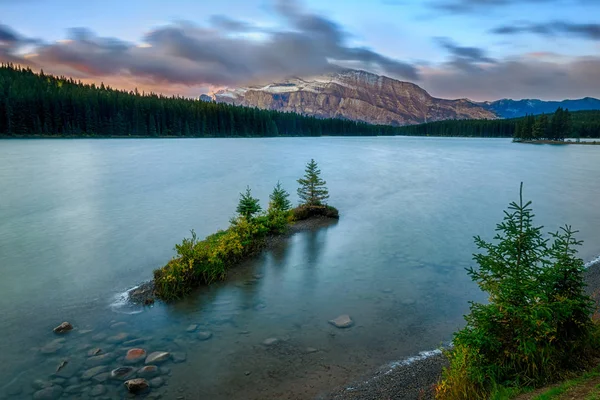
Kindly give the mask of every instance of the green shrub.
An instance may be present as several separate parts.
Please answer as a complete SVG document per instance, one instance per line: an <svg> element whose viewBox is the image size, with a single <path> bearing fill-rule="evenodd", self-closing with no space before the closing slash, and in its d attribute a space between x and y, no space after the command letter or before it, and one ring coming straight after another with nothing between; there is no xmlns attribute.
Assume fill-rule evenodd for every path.
<svg viewBox="0 0 600 400"><path fill-rule="evenodd" d="M589 360L594 341L595 330L591 318L594 303L584 292L584 262L577 257L576 247L582 243L573 238L574 232L568 225L552 235L553 243L543 238L540 227L534 227L531 203L522 204L522 186L520 203L511 203L502 223L498 224L494 244L476 236L475 242L482 253L473 255L479 269L468 268L469 275L489 296L489 304L471 303L470 314L465 317L467 325L454 335L454 348L449 351L450 367L444 371L442 379L437 386L436 394L438 399L470 399L485 398L497 384L508 387L537 386L559 379L566 371L584 367Z"/></svg>
<svg viewBox="0 0 600 400"><path fill-rule="evenodd" d="M307 219L312 217L321 216L331 218L339 219L339 213L337 209L331 206L327 205L315 206L306 205L302 205L292 210L292 214L295 220L299 221Z"/></svg>

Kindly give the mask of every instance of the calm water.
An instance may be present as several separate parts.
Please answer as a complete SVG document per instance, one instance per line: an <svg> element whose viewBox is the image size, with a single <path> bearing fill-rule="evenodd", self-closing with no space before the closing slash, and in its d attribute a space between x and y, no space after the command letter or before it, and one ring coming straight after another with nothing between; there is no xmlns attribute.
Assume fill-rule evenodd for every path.
<svg viewBox="0 0 600 400"><path fill-rule="evenodd" d="M34 392L34 380L53 380L54 394L74 399L95 394L114 398L126 394L122 385L100 374L91 381L81 379L82 371L97 365L117 368L128 347L122 341L138 338L147 351L167 350L187 357L183 363L167 362L159 372L167 385L151 391L166 398L255 399L315 398L384 364L441 345L461 323L468 301L485 299L463 271L471 264L472 235L491 237L506 205L517 198L519 182L524 181L526 197L533 200L538 222L553 231L566 222L574 226L585 241L580 255L588 261L600 253L600 184L600 148L592 146L540 146L512 144L509 140L406 138L287 138L279 139L189 140L0 140L0 360L0 395L27 398ZM295 196L296 182L309 158L317 159L330 188L330 202L341 210L340 222L318 231L301 233L239 268L228 281L200 291L185 302L140 309L119 305L118 294L145 280L174 254L171 248L193 228L202 237L228 225L240 193L248 184L264 203L278 179ZM57 344L51 329L66 319L78 328ZM326 321L346 313L356 321L351 329L338 330ZM209 340L199 341L197 333L185 331L191 323L213 334ZM102 361L88 360L87 351L94 346L109 354ZM70 360L58 379L53 374L61 360ZM279 339L273 346L262 344L267 338ZM104 339L124 332L128 337Z"/></svg>

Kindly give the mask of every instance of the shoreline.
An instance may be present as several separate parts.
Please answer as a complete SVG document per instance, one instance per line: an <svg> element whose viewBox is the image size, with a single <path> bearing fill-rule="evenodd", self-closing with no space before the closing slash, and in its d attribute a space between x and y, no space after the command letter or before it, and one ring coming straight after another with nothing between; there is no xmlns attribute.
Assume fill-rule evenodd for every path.
<svg viewBox="0 0 600 400"><path fill-rule="evenodd" d="M434 386L441 377L442 369L448 365L448 361L439 349L427 351L422 351L418 355L389 363L372 372L359 381L349 383L342 387L337 388L331 391L326 398L330 400L368 400L391 399L414 400L434 400ZM586 292L600 305L600 256L585 264L587 269L585 274Z"/></svg>
<svg viewBox="0 0 600 400"><path fill-rule="evenodd" d="M292 225L290 225L285 233L268 236L265 240L265 245L258 251L260 252L271 249L289 238L295 234L304 231L315 231L333 225L338 222L337 218L321 216L313 216L306 219L297 221ZM148 306L154 304L155 301L160 301L155 293L154 280L150 280L141 283L126 291L127 295L127 301L131 304L141 306ZM254 254L249 257L254 256Z"/></svg>
<svg viewBox="0 0 600 400"><path fill-rule="evenodd" d="M529 144L534 144L541 145L539 144L562 145L600 145L600 140L596 141L597 140L591 141L578 141L580 142L568 140L570 141L558 141L546 140L542 140L528 141L522 140L520 141L514 141L514 143Z"/></svg>

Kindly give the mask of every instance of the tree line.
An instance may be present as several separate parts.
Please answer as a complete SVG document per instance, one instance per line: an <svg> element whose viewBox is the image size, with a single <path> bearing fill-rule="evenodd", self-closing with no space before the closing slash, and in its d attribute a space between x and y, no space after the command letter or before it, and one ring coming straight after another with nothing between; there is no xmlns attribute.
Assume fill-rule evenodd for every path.
<svg viewBox="0 0 600 400"><path fill-rule="evenodd" d="M342 119L323 119L295 114L190 99L177 96L168 97L151 93L141 93L137 90L129 91L116 90L104 85L84 84L71 78L51 76L9 64L1 64L0 69L0 135L21 137L38 135L49 136L91 136L108 137L131 136L154 137L258 137L291 136L351 135L371 136L396 134L396 128L390 126L374 125Z"/></svg>
<svg viewBox="0 0 600 400"><path fill-rule="evenodd" d="M549 140L556 141L563 141L567 138L579 137L573 128L572 116L568 109L564 109L559 107L551 118L546 114L542 114L538 116L529 115L521 119L516 123L514 137L515 141Z"/></svg>

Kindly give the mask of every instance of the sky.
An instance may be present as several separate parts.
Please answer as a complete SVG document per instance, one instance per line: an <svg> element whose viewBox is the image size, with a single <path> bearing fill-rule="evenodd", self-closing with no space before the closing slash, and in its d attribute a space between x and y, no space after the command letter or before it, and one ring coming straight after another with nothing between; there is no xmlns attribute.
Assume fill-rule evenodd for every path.
<svg viewBox="0 0 600 400"><path fill-rule="evenodd" d="M341 68L361 69L417 84L436 97L484 100L535 98L550 100L600 96L600 0L212 0L86 0L0 0L0 61L25 65L51 73L74 77L85 82L101 82L119 88L195 97L221 88L263 84L295 76L307 77L333 72Z"/></svg>

